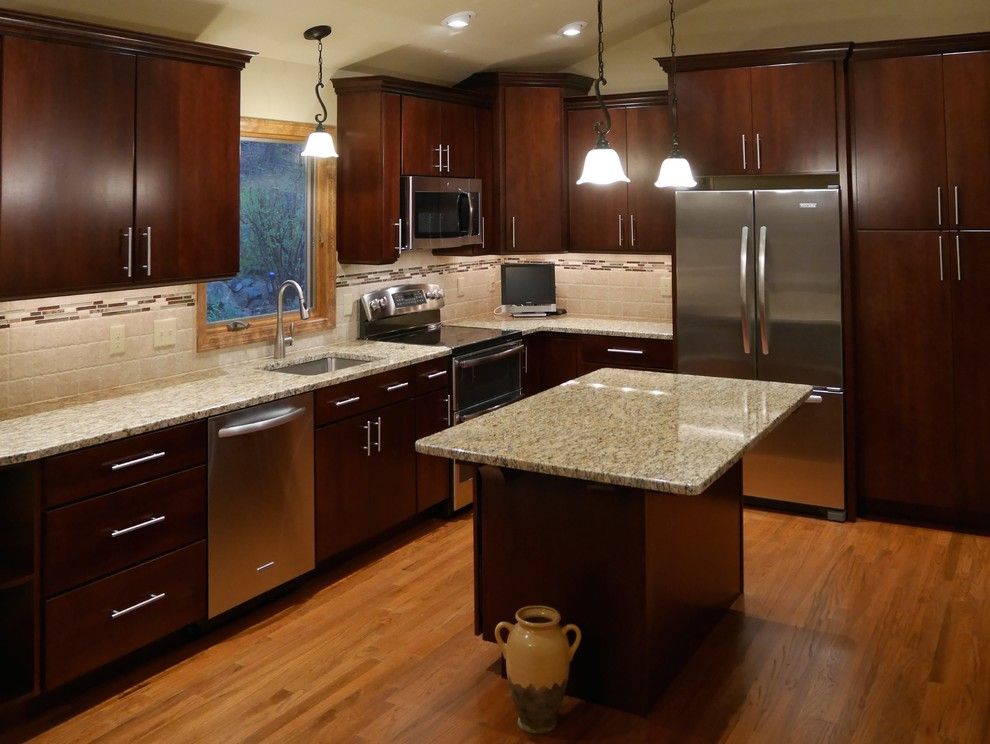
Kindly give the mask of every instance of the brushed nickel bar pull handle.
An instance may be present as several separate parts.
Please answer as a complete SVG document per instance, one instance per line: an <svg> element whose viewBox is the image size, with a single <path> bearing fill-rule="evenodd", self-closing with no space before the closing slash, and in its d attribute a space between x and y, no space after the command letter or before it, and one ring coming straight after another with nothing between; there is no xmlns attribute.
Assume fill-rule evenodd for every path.
<svg viewBox="0 0 990 744"><path fill-rule="evenodd" d="M366 444L363 448L369 458L372 452L371 431L371 422L367 420L365 424L362 428L366 431Z"/></svg>
<svg viewBox="0 0 990 744"><path fill-rule="evenodd" d="M151 226L147 226L141 233L141 237L145 238L146 242L146 262L142 267L145 271L147 276L152 276L152 230Z"/></svg>
<svg viewBox="0 0 990 744"><path fill-rule="evenodd" d="M124 528L112 530L110 534L112 538L128 534L133 532L165 521L166 516L162 515L161 516L153 517L143 522Z"/></svg>
<svg viewBox="0 0 990 744"><path fill-rule="evenodd" d="M395 384L386 387L386 392L391 392L402 389L409 386L410 382L404 382Z"/></svg>
<svg viewBox="0 0 990 744"><path fill-rule="evenodd" d="M634 248L636 243L635 222L635 214L630 213L629 217L630 229L630 246Z"/></svg>
<svg viewBox="0 0 990 744"><path fill-rule="evenodd" d="M938 239L939 251L939 265L940 281L944 281L944 272L943 249L943 236L939 235Z"/></svg>
<svg viewBox="0 0 990 744"><path fill-rule="evenodd" d="M360 396L354 396L349 398L335 402L335 407L341 407L356 402L360 400Z"/></svg>
<svg viewBox="0 0 990 744"><path fill-rule="evenodd" d="M823 402L823 397L819 394L812 394L806 399L806 403L819 404Z"/></svg>
<svg viewBox="0 0 990 744"><path fill-rule="evenodd" d="M445 397L446 412L445 425L449 427L452 423L452 398L450 394Z"/></svg>
<svg viewBox="0 0 990 744"><path fill-rule="evenodd" d="M757 157L756 167L758 171L761 170L761 135L757 132L756 139L756 159Z"/></svg>
<svg viewBox="0 0 990 744"><path fill-rule="evenodd" d="M751 353L751 343L749 317L748 290L747 282L748 258L749 226L744 224L741 229L740 262L740 306L743 348L744 353L748 355Z"/></svg>
<svg viewBox="0 0 990 744"><path fill-rule="evenodd" d="M126 271L127 277L129 279L133 277L133 227L129 226L126 230L122 231L122 237L126 237L127 245L127 262L125 267L121 267Z"/></svg>
<svg viewBox="0 0 990 744"><path fill-rule="evenodd" d="M956 255L957 277L957 281L962 282L961 260L960 235L957 233L955 237L956 247Z"/></svg>
<svg viewBox="0 0 990 744"><path fill-rule="evenodd" d="M516 247L516 218L513 216L511 219L512 241L512 246L514 250Z"/></svg>
<svg viewBox="0 0 990 744"><path fill-rule="evenodd" d="M434 166L439 172L443 172L443 153L442 144L433 149L437 152L438 156L438 163Z"/></svg>
<svg viewBox="0 0 990 744"><path fill-rule="evenodd" d="M111 471L118 471L165 457L166 453L164 450L146 455L130 460L116 463L111 466Z"/></svg>
<svg viewBox="0 0 990 744"><path fill-rule="evenodd" d="M445 370L434 372L427 375L427 379L431 380L440 377L445 376L449 373Z"/></svg>
<svg viewBox="0 0 990 744"><path fill-rule="evenodd" d="M621 247L623 246L623 217L620 213L618 216L618 246Z"/></svg>
<svg viewBox="0 0 990 744"><path fill-rule="evenodd" d="M267 570L275 565L275 561L273 560L260 565L256 568L256 572L260 573L261 572Z"/></svg>
<svg viewBox="0 0 990 744"><path fill-rule="evenodd" d="M376 423L377 428L376 447L378 453L382 453L382 428L381 417L379 416Z"/></svg>
<svg viewBox="0 0 990 744"><path fill-rule="evenodd" d="M747 148L746 135L742 133L742 158L743 170L747 170Z"/></svg>
<svg viewBox="0 0 990 744"><path fill-rule="evenodd" d="M396 249L399 255L412 249L403 245L403 230L404 222L401 216L394 225L398 231L398 235Z"/></svg>
<svg viewBox="0 0 990 744"><path fill-rule="evenodd" d="M165 598L165 593L156 594L152 593L148 598L142 601L121 610L112 610L110 615L113 620L149 605L159 601Z"/></svg>
<svg viewBox="0 0 990 744"><path fill-rule="evenodd" d="M766 279L766 252L767 230L765 225L760 227L759 252L757 260L757 290L759 306L759 322L761 338L761 351L764 356L769 355L769 341L767 331Z"/></svg>
<svg viewBox="0 0 990 744"><path fill-rule="evenodd" d="M485 246L485 218L483 215L480 219L480 229L481 235L480 233L481 245L483 249Z"/></svg>
<svg viewBox="0 0 990 744"><path fill-rule="evenodd" d="M635 349L613 348L608 348L607 352L611 353L633 355L644 355L646 351Z"/></svg>
<svg viewBox="0 0 990 744"><path fill-rule="evenodd" d="M954 187L954 209L955 223L958 228L961 224L960 219L959 194L959 189L958 185Z"/></svg>
<svg viewBox="0 0 990 744"><path fill-rule="evenodd" d="M938 217L938 226L943 227L942 205L942 187L938 185L937 190L937 195Z"/></svg>
<svg viewBox="0 0 990 744"><path fill-rule="evenodd" d="M450 144L444 147L447 157L446 172L450 172L451 168L450 167L451 160L450 155Z"/></svg>

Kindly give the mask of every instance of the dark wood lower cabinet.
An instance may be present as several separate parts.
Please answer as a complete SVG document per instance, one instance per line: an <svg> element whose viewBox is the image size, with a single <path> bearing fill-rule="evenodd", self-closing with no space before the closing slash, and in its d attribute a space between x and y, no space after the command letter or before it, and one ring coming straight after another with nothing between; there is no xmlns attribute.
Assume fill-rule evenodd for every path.
<svg viewBox="0 0 990 744"><path fill-rule="evenodd" d="M315 483L316 557L319 562L365 542L416 513L415 411L413 400L406 400L315 430Z"/></svg>
<svg viewBox="0 0 990 744"><path fill-rule="evenodd" d="M416 506L418 513L449 498L451 491L451 460L416 453ZM449 390L446 388L415 398L416 418L416 439L421 438L445 429L450 425L451 415L451 399Z"/></svg>

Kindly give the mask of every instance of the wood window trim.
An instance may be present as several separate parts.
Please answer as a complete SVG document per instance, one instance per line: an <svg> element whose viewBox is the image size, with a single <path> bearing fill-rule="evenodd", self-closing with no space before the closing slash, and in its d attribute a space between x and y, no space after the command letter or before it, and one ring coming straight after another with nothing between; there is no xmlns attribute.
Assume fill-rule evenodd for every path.
<svg viewBox="0 0 990 744"><path fill-rule="evenodd" d="M314 196L314 238L312 305L310 320L300 321L296 313L287 314L297 334L334 328L336 323L336 300L335 296L336 262L335 236L336 232L336 158L316 160L316 190ZM248 319L250 327L232 332L225 323L206 323L206 283L199 283L196 289L197 351L201 352L265 341L273 342L275 337L275 316L271 315ZM256 118L242 117L240 121L240 136L303 143L313 128L312 124ZM336 127L326 126L331 135L336 137Z"/></svg>

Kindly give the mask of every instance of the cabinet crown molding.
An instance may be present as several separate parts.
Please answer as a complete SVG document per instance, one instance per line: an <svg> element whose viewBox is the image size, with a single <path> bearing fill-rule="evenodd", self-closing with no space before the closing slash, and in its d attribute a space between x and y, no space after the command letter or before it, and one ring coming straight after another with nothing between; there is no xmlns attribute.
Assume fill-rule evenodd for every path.
<svg viewBox="0 0 990 744"><path fill-rule="evenodd" d="M587 94L595 79L586 76L570 73L510 72L490 71L476 73L457 84L456 88L472 90L491 91L499 87L547 87L562 88L565 96L577 96Z"/></svg>
<svg viewBox="0 0 990 744"><path fill-rule="evenodd" d="M878 41L853 45L852 56L854 60L863 59L968 52L990 50L990 32L895 40Z"/></svg>
<svg viewBox="0 0 990 744"><path fill-rule="evenodd" d="M736 51L683 56L677 56L677 71L682 72L702 70L804 63L826 61L843 61L848 57L852 45L849 41L840 43L781 48ZM655 57L663 71L670 73L671 57Z"/></svg>
<svg viewBox="0 0 990 744"><path fill-rule="evenodd" d="M45 41L66 43L108 49L119 52L170 58L242 69L257 52L228 48L145 33L42 15L0 10L0 36L18 36Z"/></svg>
<svg viewBox="0 0 990 744"><path fill-rule="evenodd" d="M668 105L668 92L664 90L603 95L602 98L608 107L633 108L649 106ZM564 104L565 111L575 110L596 109L600 107L595 96L573 96L565 99Z"/></svg>
<svg viewBox="0 0 990 744"><path fill-rule="evenodd" d="M388 76L356 76L354 77L335 77L331 79L336 95L372 92L398 94L486 107L492 105L489 97L476 92Z"/></svg>

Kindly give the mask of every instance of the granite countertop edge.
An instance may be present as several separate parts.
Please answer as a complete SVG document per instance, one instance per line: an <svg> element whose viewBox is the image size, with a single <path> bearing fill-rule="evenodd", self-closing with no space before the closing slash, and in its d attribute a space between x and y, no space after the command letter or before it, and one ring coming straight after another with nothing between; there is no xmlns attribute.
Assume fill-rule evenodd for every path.
<svg viewBox="0 0 990 744"><path fill-rule="evenodd" d="M445 324L455 326L495 328L505 330L520 330L524 336L536 333L556 333L578 335L614 336L673 340L673 330L672 323L664 321L628 320L614 318L596 318L592 316L571 315L549 316L541 318L515 318L488 314L468 317Z"/></svg>

